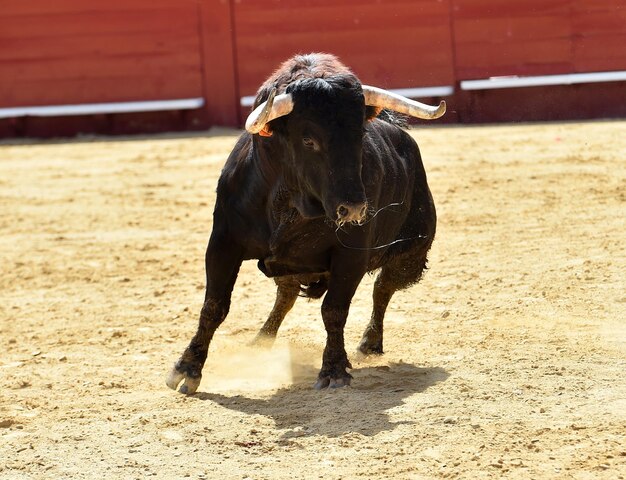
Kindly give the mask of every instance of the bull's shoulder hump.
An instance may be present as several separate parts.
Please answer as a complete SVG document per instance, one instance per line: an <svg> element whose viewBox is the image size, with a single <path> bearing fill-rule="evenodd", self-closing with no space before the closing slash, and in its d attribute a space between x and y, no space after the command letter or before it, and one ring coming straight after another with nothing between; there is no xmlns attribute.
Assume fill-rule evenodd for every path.
<svg viewBox="0 0 626 480"><path fill-rule="evenodd" d="M233 166L240 164L242 160L249 158L252 152L252 135L247 132L243 132L239 138L238 138L236 143L228 157L225 165L233 164Z"/></svg>
<svg viewBox="0 0 626 480"><path fill-rule="evenodd" d="M228 157L223 167L220 177L220 184L223 185L230 184L233 182L239 182L245 176L251 162L252 154L252 140L251 135L246 132L240 136Z"/></svg>
<svg viewBox="0 0 626 480"><path fill-rule="evenodd" d="M389 123L383 120L375 119L368 123L366 130L368 133L367 137L370 142L377 143L381 142L396 148L410 146L411 148L417 144L413 138L405 129L400 126Z"/></svg>

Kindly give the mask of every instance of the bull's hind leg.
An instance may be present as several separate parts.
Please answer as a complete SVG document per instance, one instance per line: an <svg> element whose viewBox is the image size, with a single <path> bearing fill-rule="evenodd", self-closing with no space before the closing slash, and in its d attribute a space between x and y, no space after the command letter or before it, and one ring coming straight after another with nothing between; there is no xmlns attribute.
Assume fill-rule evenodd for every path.
<svg viewBox="0 0 626 480"><path fill-rule="evenodd" d="M267 320L258 333L253 343L260 346L271 346L276 338L278 331L285 317L294 305L300 291L300 282L294 277L289 276L287 277L278 277L274 279L277 286L277 292L274 306Z"/></svg>
<svg viewBox="0 0 626 480"><path fill-rule="evenodd" d="M370 321L358 346L358 351L366 355L383 355L383 322L387 307L395 291L409 287L419 281L426 266L426 251L416 259L403 255L394 259L383 267L375 280L373 292L373 309Z"/></svg>
<svg viewBox="0 0 626 480"><path fill-rule="evenodd" d="M363 336L358 346L358 350L365 355L376 354L380 355L383 354L383 322L385 313L388 305L392 297L396 290L396 288L392 281L384 274L389 270L383 269L378 275L375 281L373 292L373 308L370 321L364 332Z"/></svg>

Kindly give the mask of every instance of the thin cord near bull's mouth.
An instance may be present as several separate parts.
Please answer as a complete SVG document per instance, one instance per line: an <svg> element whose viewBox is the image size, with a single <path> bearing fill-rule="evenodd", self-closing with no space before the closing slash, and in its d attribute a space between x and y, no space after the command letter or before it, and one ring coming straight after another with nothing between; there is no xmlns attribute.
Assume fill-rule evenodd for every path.
<svg viewBox="0 0 626 480"><path fill-rule="evenodd" d="M397 202L391 203L383 207L382 207L375 212L365 221L359 224L360 226L365 225L375 218L380 212L390 207L397 206L402 206L404 203L404 198L401 202Z"/></svg>
<svg viewBox="0 0 626 480"><path fill-rule="evenodd" d="M420 238L426 238L426 235L420 235L404 239L398 239L384 245L372 247L354 247L344 244L338 235L338 231L342 231L344 233L348 233L341 229L347 222L335 222L337 226L335 230L335 235L341 246L348 249L364 251L371 250L377 250L389 247L397 243L413 240ZM402 206L404 203L404 199L400 202L394 202L382 207L376 211L365 221L361 223L352 222L353 225L358 226L364 226L376 217L383 210L393 206Z"/></svg>
<svg viewBox="0 0 626 480"><path fill-rule="evenodd" d="M377 250L389 247L397 243L413 240L420 238L426 238L426 235L420 235L404 239L398 239L384 245L372 247L355 247L349 246L343 243L337 234L337 229L335 233L337 239L342 247L349 249L356 250L364 251L373 250Z"/></svg>

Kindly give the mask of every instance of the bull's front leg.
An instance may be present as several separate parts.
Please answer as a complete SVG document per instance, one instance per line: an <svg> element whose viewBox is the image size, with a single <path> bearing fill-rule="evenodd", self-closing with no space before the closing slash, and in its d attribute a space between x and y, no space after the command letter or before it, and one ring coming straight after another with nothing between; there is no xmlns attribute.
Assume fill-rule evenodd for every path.
<svg viewBox="0 0 626 480"><path fill-rule="evenodd" d="M182 394L193 394L198 389L202 376L202 371L207 355L210 343L216 330L224 320L229 310L232 292L242 260L242 251L235 243L228 239L216 235L214 231L209 242L206 253L205 262L207 280L204 304L202 308L196 333L168 376L166 383L170 388L176 390L181 382L183 382L179 389Z"/></svg>
<svg viewBox="0 0 626 480"><path fill-rule="evenodd" d="M352 377L345 369L352 368L347 356L344 339L344 329L352 298L366 270L366 261L359 256L355 256L337 260L333 259L328 291L324 299L321 310L324 324L327 334L327 340L323 355L322 367L314 388L318 390L328 387L335 388L350 385Z"/></svg>

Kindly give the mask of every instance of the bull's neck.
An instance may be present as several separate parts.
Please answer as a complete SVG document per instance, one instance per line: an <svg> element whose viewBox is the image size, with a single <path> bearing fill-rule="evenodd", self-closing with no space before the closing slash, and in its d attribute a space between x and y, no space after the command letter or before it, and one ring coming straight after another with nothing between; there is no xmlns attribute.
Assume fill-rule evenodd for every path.
<svg viewBox="0 0 626 480"><path fill-rule="evenodd" d="M264 181L269 186L274 186L283 176L283 163L280 158L281 152L275 141L271 141L267 139L253 137L253 150L255 164Z"/></svg>

